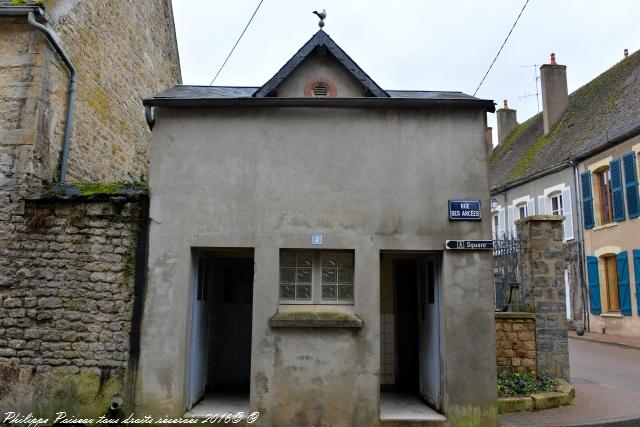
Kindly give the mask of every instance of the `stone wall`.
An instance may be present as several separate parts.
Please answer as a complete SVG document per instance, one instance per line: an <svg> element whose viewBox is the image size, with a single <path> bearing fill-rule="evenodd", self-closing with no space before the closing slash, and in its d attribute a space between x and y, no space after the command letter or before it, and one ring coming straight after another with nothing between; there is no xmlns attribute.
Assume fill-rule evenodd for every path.
<svg viewBox="0 0 640 427"><path fill-rule="evenodd" d="M563 240L563 216L539 215L519 220L516 224L519 239L523 242L520 264L521 278L521 285L529 290L526 299L526 305L533 307L535 314L536 334L536 370L541 374L559 378L569 381L569 363L564 273L565 268Z"/></svg>
<svg viewBox="0 0 640 427"><path fill-rule="evenodd" d="M180 68L170 0L156 0L137 2L122 2L91 0L53 0L45 3L52 18L51 26L59 35L78 72L78 94L69 164L69 180L119 181L148 174L150 131L145 121L142 99L181 82Z"/></svg>
<svg viewBox="0 0 640 427"><path fill-rule="evenodd" d="M150 132L144 118L142 99L181 81L170 0L154 0L143 2L107 2L96 0L49 0L45 2L48 19L43 23L55 30L78 72L78 90L70 148L69 181L116 181L137 180L146 174L148 169ZM26 16L0 16L0 286L12 281L3 250L14 241L15 228L23 225L24 198L44 184L51 182L58 167L63 138L69 77L67 70L43 35L28 24Z"/></svg>
<svg viewBox="0 0 640 427"><path fill-rule="evenodd" d="M181 81L171 5L170 0L156 0L141 2L107 2L96 0L58 0L46 2L48 21L42 21L57 33L78 74L78 86L69 161L69 179L77 181L121 181L146 175L148 169L150 132L144 118L142 98L152 95ZM68 71L42 34L27 24L26 16L0 17L0 112L0 142L5 163L11 158L18 159L18 170L2 170L5 180L20 174L32 174L46 181L50 181L58 165L67 103Z"/></svg>
<svg viewBox="0 0 640 427"><path fill-rule="evenodd" d="M524 373L536 369L535 315L531 313L506 312L504 313L496 313L496 355L497 369L512 369Z"/></svg>
<svg viewBox="0 0 640 427"><path fill-rule="evenodd" d="M0 412L11 411L49 415L55 410L66 410L73 414L94 416L104 413L111 396L124 394L131 342L130 335L133 313L135 263L139 233L146 223L146 202L125 197L113 197L103 201L78 200L27 201L20 221L15 224L14 238L3 251L3 264L9 273L0 289Z"/></svg>

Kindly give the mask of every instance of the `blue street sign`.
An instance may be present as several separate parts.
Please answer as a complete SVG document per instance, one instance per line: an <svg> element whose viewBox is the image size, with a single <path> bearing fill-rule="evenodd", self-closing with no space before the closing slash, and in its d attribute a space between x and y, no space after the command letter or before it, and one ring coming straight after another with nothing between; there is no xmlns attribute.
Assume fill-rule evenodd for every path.
<svg viewBox="0 0 640 427"><path fill-rule="evenodd" d="M480 208L480 200L449 200L449 220L456 221L481 221Z"/></svg>

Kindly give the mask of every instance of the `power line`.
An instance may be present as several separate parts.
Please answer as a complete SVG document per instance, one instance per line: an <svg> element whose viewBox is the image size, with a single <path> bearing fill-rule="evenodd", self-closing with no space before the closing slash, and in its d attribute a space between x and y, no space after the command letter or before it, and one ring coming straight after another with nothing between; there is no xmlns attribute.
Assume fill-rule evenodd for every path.
<svg viewBox="0 0 640 427"><path fill-rule="evenodd" d="M529 1L530 0L526 0L524 4L513 25L509 31L506 37L498 51L496 55L484 76L478 85L473 95L475 96L478 91L485 80L504 47L508 40L512 32L517 24Z"/></svg>
<svg viewBox="0 0 640 427"><path fill-rule="evenodd" d="M260 0L250 19L232 48L219 70L217 72L210 84L211 87L226 64L232 54L248 28L259 9L264 0Z"/></svg>

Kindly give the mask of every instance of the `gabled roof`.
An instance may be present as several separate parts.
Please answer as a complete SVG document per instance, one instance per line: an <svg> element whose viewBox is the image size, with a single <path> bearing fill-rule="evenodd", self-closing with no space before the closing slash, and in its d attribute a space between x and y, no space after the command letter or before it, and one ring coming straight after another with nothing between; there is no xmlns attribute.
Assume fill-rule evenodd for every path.
<svg viewBox="0 0 640 427"><path fill-rule="evenodd" d="M578 159L589 153L602 148L640 126L640 50L628 57L569 95L568 108L558 122L551 130L548 135L544 136L542 112L535 115L515 128L513 132L495 149L490 159L490 186L492 192L507 188L550 171L568 161Z"/></svg>
<svg viewBox="0 0 640 427"><path fill-rule="evenodd" d="M177 85L142 101L145 106L160 106L185 107L203 106L212 107L236 107L240 106L263 107L311 107L350 108L373 107L464 108L475 108L491 112L495 112L495 105L492 100L481 99L460 92L448 91L383 90L321 29L262 87L212 86ZM329 97L325 98L305 97L294 98L270 96L274 90L299 64L319 47L324 49L338 61L367 91L370 96L360 97Z"/></svg>
<svg viewBox="0 0 640 427"><path fill-rule="evenodd" d="M357 80L375 97L388 97L389 95L368 76L321 28L269 81L255 92L254 97L264 97L269 96L292 71L318 47L325 47L330 54Z"/></svg>

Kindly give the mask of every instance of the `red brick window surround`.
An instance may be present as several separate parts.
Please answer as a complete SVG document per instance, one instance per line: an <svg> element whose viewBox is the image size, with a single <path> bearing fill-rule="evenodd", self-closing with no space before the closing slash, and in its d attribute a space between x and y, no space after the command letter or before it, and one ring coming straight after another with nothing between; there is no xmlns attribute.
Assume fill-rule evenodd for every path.
<svg viewBox="0 0 640 427"><path fill-rule="evenodd" d="M329 79L325 77L314 77L308 81L305 87L304 92L305 97L318 97L316 98L337 97L337 91L335 83Z"/></svg>

